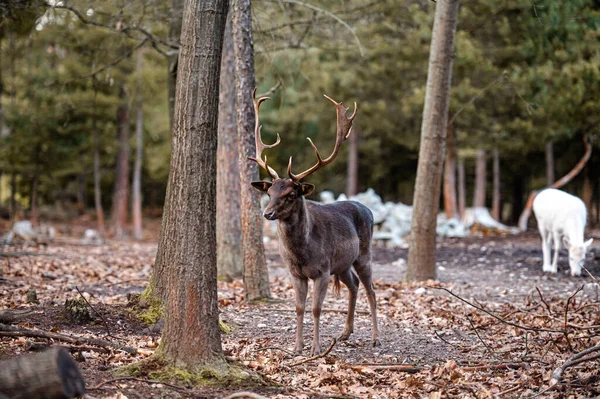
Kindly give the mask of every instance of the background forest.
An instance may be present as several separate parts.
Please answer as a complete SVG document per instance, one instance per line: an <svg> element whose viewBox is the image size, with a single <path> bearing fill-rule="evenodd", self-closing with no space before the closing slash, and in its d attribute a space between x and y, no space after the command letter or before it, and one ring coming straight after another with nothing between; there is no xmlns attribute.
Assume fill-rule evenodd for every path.
<svg viewBox="0 0 600 399"><path fill-rule="evenodd" d="M42 3L19 1L0 4L0 92L1 98L0 121L0 199L5 217L18 212L72 215L94 207L94 165L96 153L99 203L115 215L118 192L132 180L136 148L135 129L142 129L143 160L141 178L144 209L150 214L160 213L167 181L170 150L168 81L171 55L176 47L169 36L174 14L170 2L150 0L92 2L83 0ZM372 188L386 200L412 202L434 3L429 1L357 0L331 1L259 0L252 2L257 91L273 97L261 110L264 142L273 142L278 131L283 143L269 155L269 164L282 172L291 154L298 169L309 166L315 157L305 138L310 136L324 152L333 147L335 119L322 96L323 92L349 104L358 102L358 176L356 182L347 181L348 146L334 165L312 178L318 190L328 189L338 193ZM464 164L468 204L472 196L477 154L486 151L490 171L495 150L499 155L503 221L515 223L531 189L538 189L569 171L584 152L583 137L596 134L600 120L600 1L576 0L565 2L513 0L469 0L461 4L456 40L450 111L459 167ZM600 158L595 151L585 170L565 189L583 197L588 204L598 195Z"/></svg>

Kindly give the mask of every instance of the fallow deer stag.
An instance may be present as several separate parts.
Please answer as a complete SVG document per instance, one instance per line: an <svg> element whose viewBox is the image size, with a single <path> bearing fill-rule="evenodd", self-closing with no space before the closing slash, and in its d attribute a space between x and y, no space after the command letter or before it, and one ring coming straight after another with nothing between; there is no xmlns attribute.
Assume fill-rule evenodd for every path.
<svg viewBox="0 0 600 399"><path fill-rule="evenodd" d="M269 195L270 199L263 216L270 220L276 220L280 239L280 253L291 273L295 295L297 322L295 353L301 353L303 346L303 320L309 279L314 280L312 310L314 321L314 333L311 351L313 355L320 353L319 322L323 303L332 274L335 288L339 292L340 281L349 288L349 304L345 327L338 339L346 340L353 331L355 307L360 279L366 290L372 318L372 346L379 345L379 333L376 309L376 300L372 282L371 255L371 244L373 228L373 215L368 208L357 202L347 201L324 205L305 199L315 188L312 184L300 181L333 161L337 155L344 140L349 136L357 109L356 102L353 114L348 117L346 108L329 97L325 96L336 108L337 118L337 131L335 147L328 158L322 159L316 146L308 139L316 154L317 164L297 175L292 173L292 158L290 158L287 170L289 178L282 178L268 165L266 156L262 158L263 150L275 147L281 141L278 134L275 144L265 145L261 138L259 118L259 106L267 97L257 99L253 96L256 121L255 127L256 157L250 159L267 171L272 178L271 182L264 181L252 182L253 187Z"/></svg>

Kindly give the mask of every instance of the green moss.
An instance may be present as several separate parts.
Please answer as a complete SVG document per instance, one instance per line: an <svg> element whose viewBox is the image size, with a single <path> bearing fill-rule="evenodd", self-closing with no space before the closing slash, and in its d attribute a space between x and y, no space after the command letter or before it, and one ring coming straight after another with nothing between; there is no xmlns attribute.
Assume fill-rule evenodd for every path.
<svg viewBox="0 0 600 399"><path fill-rule="evenodd" d="M224 334L229 334L232 330L230 326L225 323L225 322L220 319L219 320L219 326L221 330Z"/></svg>
<svg viewBox="0 0 600 399"><path fill-rule="evenodd" d="M150 283L140 295L136 305L133 305L131 310L135 317L143 323L147 325L154 325L163 317L163 309L161 301L153 294L152 284Z"/></svg>

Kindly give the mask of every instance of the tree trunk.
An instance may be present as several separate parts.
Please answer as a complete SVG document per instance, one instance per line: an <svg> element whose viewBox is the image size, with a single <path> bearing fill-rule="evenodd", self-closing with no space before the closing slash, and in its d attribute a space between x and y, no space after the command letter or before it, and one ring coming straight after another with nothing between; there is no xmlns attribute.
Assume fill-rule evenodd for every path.
<svg viewBox="0 0 600 399"><path fill-rule="evenodd" d="M411 226L411 243L408 255L407 281L418 281L436 278L435 254L436 250L436 223L441 187L441 174L443 164L448 115L455 33L460 0L437 1L436 6L430 51L427 82L422 125L418 166L413 203L414 205Z"/></svg>
<svg viewBox="0 0 600 399"><path fill-rule="evenodd" d="M476 161L475 184L473 202L473 207L486 207L486 182L487 178L486 173L486 151L481 149L477 151Z"/></svg>
<svg viewBox="0 0 600 399"><path fill-rule="evenodd" d="M501 221L501 199L500 176L500 164L499 153L498 148L494 148L493 153L493 187L492 210L492 217L498 221Z"/></svg>
<svg viewBox="0 0 600 399"><path fill-rule="evenodd" d="M447 219L458 217L459 213L457 205L456 186L456 152L453 132L453 128L449 119L447 129L447 137L446 141L447 145L445 162L444 177L444 208Z"/></svg>
<svg viewBox="0 0 600 399"><path fill-rule="evenodd" d="M115 184L112 208L112 218L115 238L123 238L125 234L124 230L127 220L129 181L129 160L130 156L129 133L129 118L128 95L124 87L120 87L120 94L121 101L117 111L117 127L118 133L119 151L116 163Z"/></svg>
<svg viewBox="0 0 600 399"><path fill-rule="evenodd" d="M15 221L17 213L16 192L16 173L13 169L11 172L10 187L10 213L11 221Z"/></svg>
<svg viewBox="0 0 600 399"><path fill-rule="evenodd" d="M167 83L168 89L169 120L170 124L170 130L172 133L174 112L176 93L176 85L178 65L179 51L170 50L167 57L168 69ZM172 0L171 15L170 13L169 41L172 43L179 43L181 34L182 24L182 17L184 5L184 0Z"/></svg>
<svg viewBox="0 0 600 399"><path fill-rule="evenodd" d="M36 161L35 169L33 178L31 184L30 209L30 220L33 227L35 228L39 226L38 207L38 192L40 173L40 166L38 161Z"/></svg>
<svg viewBox="0 0 600 399"><path fill-rule="evenodd" d="M82 169L82 172L78 174L77 179L77 205L78 213L81 217L85 212L85 204L86 200L85 196L86 178L85 172ZM84 163L82 153L79 158L80 165L83 167Z"/></svg>
<svg viewBox="0 0 600 399"><path fill-rule="evenodd" d="M0 362L0 397L14 399L27 399L34 398L59 399L79 397L86 393L84 381L76 363L64 348L52 347L46 351L34 354L21 356Z"/></svg>
<svg viewBox="0 0 600 399"><path fill-rule="evenodd" d="M227 0L188 0L184 9L179 61L169 178L153 279L154 285L162 297L165 317L160 351L168 363L197 371L204 366L210 365L213 370L223 371L227 368L222 351L218 314L216 254L216 161L218 122L219 76L222 44L228 4Z"/></svg>
<svg viewBox="0 0 600 399"><path fill-rule="evenodd" d="M240 213L241 209L240 198L240 175L238 163L238 156L239 140L236 129L235 84L235 64L231 18L229 14L225 30L221 66L221 70L219 108L217 166L217 257L218 275L223 276L242 276L243 265L242 254L241 224Z"/></svg>
<svg viewBox="0 0 600 399"><path fill-rule="evenodd" d="M466 185L465 172L464 159L459 157L457 169L458 173L458 207L459 217L462 219L464 217L466 208Z"/></svg>
<svg viewBox="0 0 600 399"><path fill-rule="evenodd" d="M347 172L346 195L351 196L358 194L358 172L359 160L358 147L359 135L361 131L358 123L354 123L352 129L352 133L349 138L348 151Z"/></svg>
<svg viewBox="0 0 600 399"><path fill-rule="evenodd" d="M255 85L250 0L232 0L232 24L235 59L236 83L236 101L237 113L236 118L237 132L239 139L239 159L241 194L241 220L242 234L243 276L246 299L251 301L270 297L270 293L268 273L264 255L262 226L263 220L260 207L260 192L251 187L251 182L260 179L257 163L247 161L248 157L255 156L255 148L254 130L255 118L252 100L252 95Z"/></svg>
<svg viewBox="0 0 600 399"><path fill-rule="evenodd" d="M100 237L105 238L104 214L101 198L101 181L100 158L100 143L99 130L97 126L97 118L95 114L92 119L94 140L93 147L94 169L94 197L97 220L97 230Z"/></svg>
<svg viewBox="0 0 600 399"><path fill-rule="evenodd" d="M548 188L555 182L554 163L553 144L550 140L549 142L547 142L545 147L546 165L546 184Z"/></svg>
<svg viewBox="0 0 600 399"><path fill-rule="evenodd" d="M133 233L134 239L139 240L142 238L142 205L141 182L142 169L143 151L143 110L142 87L143 83L142 79L143 61L143 55L142 48L138 49L136 64L137 74L137 98L136 121L136 154L132 186L133 193L132 200L132 211Z"/></svg>
<svg viewBox="0 0 600 399"><path fill-rule="evenodd" d="M586 207L587 211L587 220L589 223L592 219L592 212L593 210L592 205L593 189L591 180L589 176L589 168L583 173L583 186L582 199Z"/></svg>

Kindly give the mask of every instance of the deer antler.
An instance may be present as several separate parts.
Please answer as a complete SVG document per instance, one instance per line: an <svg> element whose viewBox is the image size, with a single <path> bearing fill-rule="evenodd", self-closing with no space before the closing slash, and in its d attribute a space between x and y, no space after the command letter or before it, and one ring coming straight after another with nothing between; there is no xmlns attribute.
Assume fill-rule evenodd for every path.
<svg viewBox="0 0 600 399"><path fill-rule="evenodd" d="M326 95L323 95L336 107L337 119L337 129L335 146L331 155L327 159L322 159L317 148L309 137L307 138L315 153L317 159L317 163L307 170L295 176L291 171L292 161L292 157L290 157L287 170L289 176L292 180L297 182L330 163L335 159L344 140L348 138L351 132L352 126L352 122L356 115L357 111L357 105L355 101L354 106L354 111L351 116L347 117L347 112L350 108L345 108L341 102L339 103L335 101Z"/></svg>
<svg viewBox="0 0 600 399"><path fill-rule="evenodd" d="M271 99L268 97L262 97L256 100L256 89L255 87L252 97L254 105L255 117L255 135L256 153L256 157L248 157L248 159L254 161L261 167L266 170L273 179L278 179L279 177L275 170L267 165L267 159L266 154L263 161L262 156L262 151L265 149L269 149L274 147L280 143L280 137L277 133L277 139L275 143L270 145L265 144L262 140L261 135L261 127L259 120L259 107L262 102Z"/></svg>

